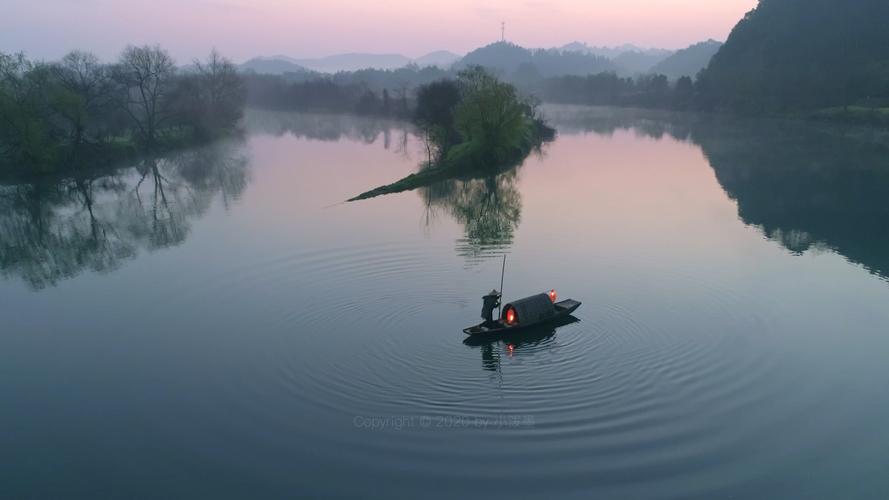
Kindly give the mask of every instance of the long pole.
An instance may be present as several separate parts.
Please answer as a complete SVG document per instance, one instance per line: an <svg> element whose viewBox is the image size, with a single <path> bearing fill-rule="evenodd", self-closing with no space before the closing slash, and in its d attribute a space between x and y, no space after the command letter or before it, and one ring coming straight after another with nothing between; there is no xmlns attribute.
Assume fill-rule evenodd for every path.
<svg viewBox="0 0 889 500"><path fill-rule="evenodd" d="M507 255L504 253L503 258L501 278L500 290L501 297L500 306L498 309L498 317L502 316L502 311L503 289L505 273L505 268Z"/></svg>

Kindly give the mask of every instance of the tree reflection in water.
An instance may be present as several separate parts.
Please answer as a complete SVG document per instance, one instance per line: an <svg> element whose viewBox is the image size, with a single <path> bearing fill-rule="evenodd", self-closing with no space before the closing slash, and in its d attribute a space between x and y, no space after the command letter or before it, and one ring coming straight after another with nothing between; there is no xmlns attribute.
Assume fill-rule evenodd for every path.
<svg viewBox="0 0 889 500"><path fill-rule="evenodd" d="M163 157L144 160L137 165L108 175L0 186L0 271L5 276L18 276L35 289L53 286L86 270L103 273L115 270L126 260L135 257L141 249L150 251L181 244L189 234L191 220L204 214L218 196L226 208L243 193L248 181L247 159L238 141L220 143Z"/></svg>
<svg viewBox="0 0 889 500"><path fill-rule="evenodd" d="M442 214L452 218L464 226L465 237L457 241L457 252L469 261L499 255L512 244L514 233L520 222L522 205L520 193L517 186L519 166L512 165L495 170L470 173L406 189L418 191L425 205L425 223L428 229ZM256 133L278 136L287 135L314 140L337 141L344 139L372 144L381 137L384 149L410 157L411 136L416 132L411 124L396 120L344 115L276 112L251 110L246 117L247 128ZM419 167L420 171L431 167L425 161Z"/></svg>
<svg viewBox="0 0 889 500"><path fill-rule="evenodd" d="M409 138L414 126L406 122L387 118L358 116L344 114L300 113L251 109L245 114L245 127L253 133L267 134L279 137L286 135L307 139L334 142L347 139L373 145L382 134L384 148L402 154L408 155Z"/></svg>
<svg viewBox="0 0 889 500"><path fill-rule="evenodd" d="M717 180L730 198L736 201L740 218L795 255L816 251L831 251L861 265L878 277L889 280L889 233L886 229L889 211L889 131L786 120L744 119L712 115L570 107L560 107L550 109L549 117L563 133L588 132L609 136L617 130L630 130L649 137L659 138L665 135L698 145L714 170Z"/></svg>
<svg viewBox="0 0 889 500"><path fill-rule="evenodd" d="M418 190L425 204L427 214L426 221L429 225L439 213L445 213L464 226L464 238L457 241L457 252L469 262L473 262L489 257L499 255L512 244L515 232L520 222L522 205L521 195L517 187L518 169L512 168L504 172L482 178L460 179L453 179L440 182Z"/></svg>

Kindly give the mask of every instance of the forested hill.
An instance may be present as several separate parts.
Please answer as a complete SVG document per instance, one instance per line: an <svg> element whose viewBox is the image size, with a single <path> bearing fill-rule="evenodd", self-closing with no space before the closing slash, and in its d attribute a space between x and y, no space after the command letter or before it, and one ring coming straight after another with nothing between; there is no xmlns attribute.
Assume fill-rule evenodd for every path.
<svg viewBox="0 0 889 500"><path fill-rule="evenodd" d="M872 107L889 105L889 0L761 0L757 8L749 13L740 21L702 75L699 86L704 104L710 107L756 111L782 111L860 105Z"/></svg>
<svg viewBox="0 0 889 500"><path fill-rule="evenodd" d="M508 42L497 42L470 52L456 65L459 70L473 66L482 66L498 72L503 76L509 79L527 80L532 72L536 77L544 77L560 75L584 75L613 71L617 69L613 62L606 58L592 54L564 51L556 49L542 49L530 50Z"/></svg>
<svg viewBox="0 0 889 500"><path fill-rule="evenodd" d="M677 80L685 75L694 79L702 69L706 68L712 58L718 51L722 44L714 40L708 40L678 51L651 68L650 72L656 74L662 74L666 76L671 80Z"/></svg>

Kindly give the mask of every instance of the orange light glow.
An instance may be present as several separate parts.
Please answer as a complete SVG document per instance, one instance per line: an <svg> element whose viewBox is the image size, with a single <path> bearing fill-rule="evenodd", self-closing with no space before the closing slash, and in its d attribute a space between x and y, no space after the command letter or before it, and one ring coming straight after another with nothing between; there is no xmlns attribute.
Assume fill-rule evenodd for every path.
<svg viewBox="0 0 889 500"><path fill-rule="evenodd" d="M507 310L506 315L506 323L510 325L515 323L516 317L515 310L511 308Z"/></svg>
<svg viewBox="0 0 889 500"><path fill-rule="evenodd" d="M557 300L557 294L555 290L554 289L549 292L549 297L550 299L554 304Z"/></svg>

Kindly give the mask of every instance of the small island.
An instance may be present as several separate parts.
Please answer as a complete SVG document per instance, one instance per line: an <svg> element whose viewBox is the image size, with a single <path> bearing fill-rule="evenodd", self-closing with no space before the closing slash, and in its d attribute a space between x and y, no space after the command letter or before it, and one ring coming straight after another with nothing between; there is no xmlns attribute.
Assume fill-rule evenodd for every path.
<svg viewBox="0 0 889 500"><path fill-rule="evenodd" d="M555 137L555 130L548 126L538 112L538 103L534 98L522 98L513 85L501 81L480 67L476 66L460 72L456 80L443 80L422 86L418 91L414 121L422 132L428 158L419 171L393 183L370 190L348 200L352 202L414 189L447 179L456 177L495 173L514 166L524 160L530 153Z"/></svg>

